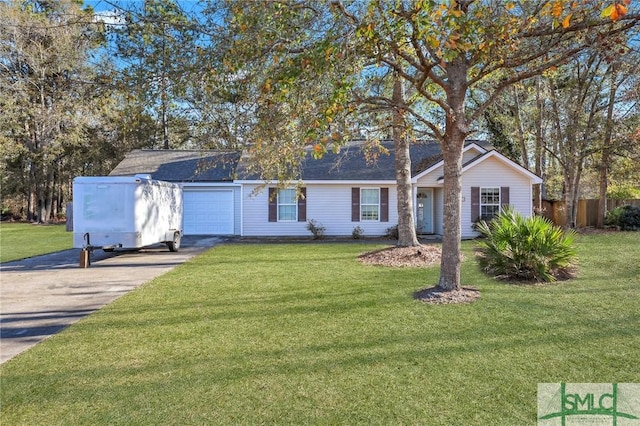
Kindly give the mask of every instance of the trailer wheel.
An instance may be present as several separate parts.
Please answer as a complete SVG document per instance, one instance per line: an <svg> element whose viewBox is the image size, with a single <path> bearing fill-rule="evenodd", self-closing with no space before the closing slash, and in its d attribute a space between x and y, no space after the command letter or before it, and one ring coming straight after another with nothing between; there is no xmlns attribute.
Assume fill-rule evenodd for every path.
<svg viewBox="0 0 640 426"><path fill-rule="evenodd" d="M168 247L171 252L176 252L179 250L180 246L181 237L179 232L175 232L173 238L173 240L166 243Z"/></svg>

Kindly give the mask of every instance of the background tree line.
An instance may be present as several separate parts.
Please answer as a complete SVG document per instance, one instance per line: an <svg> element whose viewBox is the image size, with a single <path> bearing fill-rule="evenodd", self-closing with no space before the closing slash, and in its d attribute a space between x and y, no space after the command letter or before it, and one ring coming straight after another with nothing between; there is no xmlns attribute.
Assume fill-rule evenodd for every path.
<svg viewBox="0 0 640 426"><path fill-rule="evenodd" d="M411 142L444 135L446 118L428 98L438 93L437 79L418 85L421 75L406 47L396 43L400 23L419 28L414 16L404 17L383 2L273 2L211 1L198 4L165 0L94 3L111 12L96 13L92 7L73 0L47 1L12 0L0 3L0 177L3 214L10 212L26 220L48 221L64 214L64 203L70 200L70 184L74 176L107 174L131 149L248 148L256 153L255 169L269 179L285 178L295 170L305 144L318 156L349 138L364 138L370 141L372 158L386 153L377 151L375 141L386 138ZM516 80L483 106L499 83L509 77L509 69L490 75L464 99L467 111L482 106L480 117L469 125L467 136L488 139L505 154L546 179L541 197L564 200L573 208L578 198L602 196L636 198L640 196L640 133L637 26L633 24L608 35L529 78ZM456 32L473 6L473 2L407 2L404 13L421 3L443 31L420 30L427 49L440 52L442 61L456 63L452 52L483 52L482 41L464 40L465 34ZM561 28L582 13L567 2L542 1L530 10L525 2L497 2L500 6L549 21L549 28ZM508 56L507 47L494 46L490 54ZM479 69L490 63L490 56L480 56ZM602 14L604 6L595 1L591 8ZM497 21L510 15L487 16Z"/></svg>

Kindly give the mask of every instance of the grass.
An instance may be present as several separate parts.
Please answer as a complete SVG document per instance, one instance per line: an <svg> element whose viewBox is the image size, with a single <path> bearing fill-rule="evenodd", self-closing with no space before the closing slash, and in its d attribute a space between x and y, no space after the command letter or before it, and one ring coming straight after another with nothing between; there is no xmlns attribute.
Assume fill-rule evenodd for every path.
<svg viewBox="0 0 640 426"><path fill-rule="evenodd" d="M393 269L358 264L357 254L377 248L366 244L223 245L213 249L123 297L107 307L1 366L1 414L3 424L402 424L536 424L536 384L548 382L635 382L640 376L640 317L637 305L640 294L640 232L582 236L577 240L582 273L574 281L542 286L510 285L493 281L479 273L472 254L473 243L464 243L463 283L481 288L482 297L474 304L431 306L412 300L412 291L436 283L438 269Z"/></svg>
<svg viewBox="0 0 640 426"><path fill-rule="evenodd" d="M72 246L72 232L65 232L65 225L40 225L24 223L0 223L0 262L6 262L35 256L71 248Z"/></svg>

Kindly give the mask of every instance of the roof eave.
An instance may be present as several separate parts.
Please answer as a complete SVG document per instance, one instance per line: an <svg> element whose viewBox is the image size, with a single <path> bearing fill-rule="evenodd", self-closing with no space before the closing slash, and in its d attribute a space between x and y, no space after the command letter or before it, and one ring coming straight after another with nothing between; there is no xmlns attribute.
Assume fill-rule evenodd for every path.
<svg viewBox="0 0 640 426"><path fill-rule="evenodd" d="M315 180L311 179L305 180L300 179L295 181L295 179L288 182L290 184L295 184L295 182L300 182L305 185L335 184L338 185L395 185L397 181L393 180L337 180L339 179L331 180ZM233 183L251 185L261 185L270 184L277 185L281 183L287 183L279 180L244 180L235 180Z"/></svg>

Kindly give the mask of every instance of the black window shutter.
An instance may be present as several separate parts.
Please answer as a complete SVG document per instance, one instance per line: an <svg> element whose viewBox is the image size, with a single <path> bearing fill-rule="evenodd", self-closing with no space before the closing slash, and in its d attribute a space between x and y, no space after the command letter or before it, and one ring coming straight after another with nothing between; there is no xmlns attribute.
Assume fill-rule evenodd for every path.
<svg viewBox="0 0 640 426"><path fill-rule="evenodd" d="M501 187L500 195L501 197L501 204L504 208L504 206L508 206L510 204L509 195L509 187Z"/></svg>
<svg viewBox="0 0 640 426"><path fill-rule="evenodd" d="M389 222L389 188L380 188L380 222Z"/></svg>
<svg viewBox="0 0 640 426"><path fill-rule="evenodd" d="M268 218L269 222L277 222L277 197L276 188L268 188Z"/></svg>
<svg viewBox="0 0 640 426"><path fill-rule="evenodd" d="M471 187L471 222L474 223L478 221L480 217L480 187Z"/></svg>
<svg viewBox="0 0 640 426"><path fill-rule="evenodd" d="M297 201L298 205L298 221L301 222L306 222L306 218L307 202L306 196L307 192L305 187L304 187L300 189L300 196L299 196Z"/></svg>
<svg viewBox="0 0 640 426"><path fill-rule="evenodd" d="M355 222L359 222L360 220L360 188L355 187L353 188L352 189L352 221Z"/></svg>

